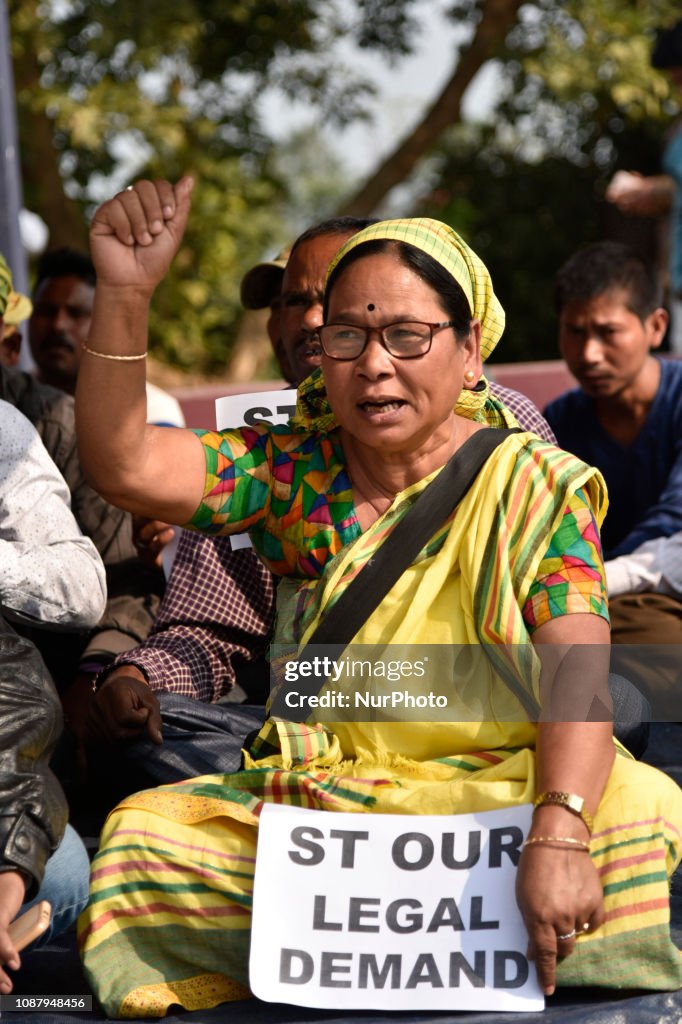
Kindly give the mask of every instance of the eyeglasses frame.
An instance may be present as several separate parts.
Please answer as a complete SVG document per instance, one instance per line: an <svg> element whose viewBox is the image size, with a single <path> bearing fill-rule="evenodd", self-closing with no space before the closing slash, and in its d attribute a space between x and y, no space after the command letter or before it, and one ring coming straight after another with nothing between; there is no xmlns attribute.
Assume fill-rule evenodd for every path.
<svg viewBox="0 0 682 1024"><path fill-rule="evenodd" d="M314 335L318 340L324 353L332 360L347 362L360 358L366 349L372 334L378 334L381 344L392 357L401 360L408 360L421 358L429 352L432 346L434 331L456 326L453 320L441 322L431 323L423 321L411 320L398 320L380 327L361 327L355 324L335 323L325 324L318 328ZM415 355L401 355L391 352L384 334L387 329L402 323L420 324L429 328L430 334L427 349ZM365 331L366 335L363 347L355 356L336 356L326 350L321 333L327 327L344 327L344 326Z"/></svg>

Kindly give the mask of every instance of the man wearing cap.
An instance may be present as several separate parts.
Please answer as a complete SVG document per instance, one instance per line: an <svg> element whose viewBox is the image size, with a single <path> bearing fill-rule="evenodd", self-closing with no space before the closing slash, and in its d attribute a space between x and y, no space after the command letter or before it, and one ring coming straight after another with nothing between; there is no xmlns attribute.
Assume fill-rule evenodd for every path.
<svg viewBox="0 0 682 1024"><path fill-rule="evenodd" d="M34 428L22 414L5 401L0 403L0 777L0 994L12 991L12 981L2 968L6 965L17 971L21 964L8 931L8 924L29 901L48 899L53 909L50 933L55 935L72 924L87 901L88 857L82 842L67 822L67 804L48 763L61 729L61 711L56 691L35 646L15 632L14 625L27 622L45 629L87 628L97 622L105 606L105 568L91 540L82 536L70 507L68 488ZM30 304L12 291L11 274L0 254L0 336L4 336L7 312L18 325L30 311Z"/></svg>
<svg viewBox="0 0 682 1024"><path fill-rule="evenodd" d="M95 623L103 611L106 592L103 563L90 539L83 536L70 508L69 495L64 481L29 421L8 402L0 401L0 612L18 624L34 624L43 629L47 623L52 629L87 628ZM16 312L23 297L13 292L9 268L0 253L0 333L4 333L6 309Z"/></svg>
<svg viewBox="0 0 682 1024"><path fill-rule="evenodd" d="M3 318L4 324L1 335L0 344L0 364L11 367L17 365L21 351L22 335L19 329L20 324L30 317L32 310L32 303L27 297L20 293L10 290L7 300ZM2 257L1 258L7 273L10 272ZM0 264L0 276L4 271Z"/></svg>
<svg viewBox="0 0 682 1024"><path fill-rule="evenodd" d="M122 654L100 677L89 720L93 739L114 742L137 736L139 741L121 748L117 766L119 770L119 793L195 775L238 769L244 737L263 722L268 673L264 657L274 615L274 591L272 577L251 550L232 551L228 537L207 538L191 533L183 533L160 611L148 640L134 650ZM321 363L316 331L322 323L322 304L326 266L344 241L371 221L345 217L327 221L304 232L287 253L253 267L243 278L240 297L246 309L270 308L268 333L285 379L295 385ZM491 384L495 396L507 402L526 427L552 439L553 435L535 407L526 397ZM246 692L249 705L224 702L238 685Z"/></svg>

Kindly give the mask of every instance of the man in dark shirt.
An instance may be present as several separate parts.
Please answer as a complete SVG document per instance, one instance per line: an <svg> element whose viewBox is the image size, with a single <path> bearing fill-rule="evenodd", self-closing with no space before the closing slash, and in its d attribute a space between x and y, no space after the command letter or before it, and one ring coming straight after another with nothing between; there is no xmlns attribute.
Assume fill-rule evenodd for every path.
<svg viewBox="0 0 682 1024"><path fill-rule="evenodd" d="M604 473L611 504L601 534L607 559L631 552L643 542L682 530L682 363L661 360L652 353L661 346L668 320L655 273L633 250L619 243L601 242L579 252L566 263L557 276L556 293L560 351L581 386L551 402L544 412L561 445Z"/></svg>
<svg viewBox="0 0 682 1024"><path fill-rule="evenodd" d="M655 271L636 252L618 242L599 242L577 253L558 272L555 295L561 353L581 386L552 401L544 412L561 445L603 472L609 493L609 510L601 533L606 559L632 554L644 543L682 531L682 362L662 360L653 354L661 345L668 321ZM620 670L641 685L654 705L654 713L682 718L677 704L682 636L682 602L677 595L646 593L624 593L609 599L613 643L656 645L633 659L649 666L645 680L639 665L624 662L626 652L617 652ZM661 704L661 693L671 696L672 703Z"/></svg>

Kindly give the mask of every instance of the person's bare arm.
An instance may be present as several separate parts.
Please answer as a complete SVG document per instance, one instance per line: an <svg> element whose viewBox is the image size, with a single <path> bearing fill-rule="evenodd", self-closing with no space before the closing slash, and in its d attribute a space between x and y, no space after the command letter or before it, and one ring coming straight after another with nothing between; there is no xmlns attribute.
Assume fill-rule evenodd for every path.
<svg viewBox="0 0 682 1024"><path fill-rule="evenodd" d="M666 213L670 210L674 198L676 187L674 179L667 175L643 176L635 172L617 172L607 189L605 196L607 200L615 205L621 212L633 215L658 217Z"/></svg>
<svg viewBox="0 0 682 1024"><path fill-rule="evenodd" d="M583 796L588 814L596 812L614 760L608 679L609 625L597 615L565 615L539 627L532 636L543 663L543 706L551 709L538 726L536 761L537 771L536 792L559 791ZM589 842L589 831L580 816L561 806L547 805L536 808L529 837L565 837L569 843L535 843L524 848L517 878L517 899L529 932L529 951L536 964L540 986L547 995L555 989L557 957L569 955L575 946L575 936L561 941L558 936L597 928L603 921L603 897L599 878L588 853L579 845Z"/></svg>
<svg viewBox="0 0 682 1024"><path fill-rule="evenodd" d="M80 456L85 470L96 489L109 501L142 516L171 523L186 523L195 510L201 497L206 469L201 443L191 431L146 425L145 360L103 358L85 352L80 366L76 398L76 409ZM155 288L165 275L181 242L190 208L192 180L185 177L177 183L142 181L101 206L95 214L90 233L91 251L97 272L97 285L88 348L107 356L128 357L142 354L146 350L149 306Z"/></svg>

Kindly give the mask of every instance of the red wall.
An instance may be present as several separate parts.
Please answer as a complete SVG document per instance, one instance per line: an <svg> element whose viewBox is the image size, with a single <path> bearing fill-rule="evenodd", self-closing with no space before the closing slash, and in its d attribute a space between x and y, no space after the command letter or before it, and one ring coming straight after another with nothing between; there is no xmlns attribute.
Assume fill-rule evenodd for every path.
<svg viewBox="0 0 682 1024"><path fill-rule="evenodd" d="M528 363L510 364L497 364L490 367L490 376L501 384L520 391L533 400L539 409L543 409L550 400L569 388L575 386L575 381L561 360ZM213 428L215 424L214 402L216 398L230 394L281 389L286 385L281 381L257 381L249 384L204 385L199 387L172 389L172 393L180 402L189 427Z"/></svg>

